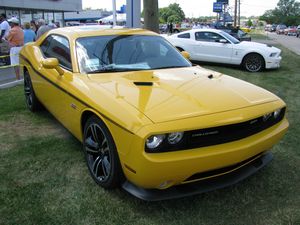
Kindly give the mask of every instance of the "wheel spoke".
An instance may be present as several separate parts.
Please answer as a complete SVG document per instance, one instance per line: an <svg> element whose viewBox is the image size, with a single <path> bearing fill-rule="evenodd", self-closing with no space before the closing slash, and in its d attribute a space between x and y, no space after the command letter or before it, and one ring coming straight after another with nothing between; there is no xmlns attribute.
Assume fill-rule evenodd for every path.
<svg viewBox="0 0 300 225"><path fill-rule="evenodd" d="M95 176L98 177L98 170L99 166L102 161L102 159L99 155L95 160L92 166L92 170Z"/></svg>
<svg viewBox="0 0 300 225"><path fill-rule="evenodd" d="M85 142L88 148L92 148L98 150L99 146L99 144L97 142L93 141L91 137L87 137L89 138L85 139Z"/></svg>
<svg viewBox="0 0 300 225"><path fill-rule="evenodd" d="M110 173L110 163L107 158L108 158L107 156L103 158L102 167L103 172L104 176L104 177L108 177Z"/></svg>
<svg viewBox="0 0 300 225"><path fill-rule="evenodd" d="M97 125L95 124L93 124L89 127L91 128L92 136L95 142L97 142L98 146L100 143L100 142L98 138L97 129Z"/></svg>

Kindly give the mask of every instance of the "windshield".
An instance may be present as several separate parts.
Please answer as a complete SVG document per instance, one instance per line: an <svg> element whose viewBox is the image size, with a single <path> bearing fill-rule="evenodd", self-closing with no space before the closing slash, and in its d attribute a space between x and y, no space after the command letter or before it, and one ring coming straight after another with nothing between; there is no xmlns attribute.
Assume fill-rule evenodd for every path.
<svg viewBox="0 0 300 225"><path fill-rule="evenodd" d="M220 34L222 35L227 39L234 44L237 44L241 42L229 34L223 31L221 31Z"/></svg>
<svg viewBox="0 0 300 225"><path fill-rule="evenodd" d="M81 73L117 72L122 71L145 70L180 67L190 67L191 63L187 60L168 42L163 38L159 36L129 35L112 35L108 36L99 36L79 38L76 42L76 47L79 69Z"/></svg>

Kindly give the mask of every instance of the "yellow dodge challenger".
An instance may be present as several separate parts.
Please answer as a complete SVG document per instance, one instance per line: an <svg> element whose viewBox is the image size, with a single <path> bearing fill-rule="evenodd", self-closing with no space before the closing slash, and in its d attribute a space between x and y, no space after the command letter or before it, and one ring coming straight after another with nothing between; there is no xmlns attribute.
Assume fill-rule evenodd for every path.
<svg viewBox="0 0 300 225"><path fill-rule="evenodd" d="M83 143L83 149L88 169L95 182L104 188L110 189L120 186L136 197L150 201L181 197L221 188L239 182L264 166L272 159L272 155L268 150L282 138L288 128L288 122L285 115L287 106L279 97L257 86L232 77L193 65L186 59L188 52L181 53L162 37L150 31L139 29L106 29L99 26L84 26L80 27L60 28L49 31L36 42L24 46L20 53L21 70L24 77L24 88L27 107L34 112L42 105L48 110L78 139Z"/></svg>

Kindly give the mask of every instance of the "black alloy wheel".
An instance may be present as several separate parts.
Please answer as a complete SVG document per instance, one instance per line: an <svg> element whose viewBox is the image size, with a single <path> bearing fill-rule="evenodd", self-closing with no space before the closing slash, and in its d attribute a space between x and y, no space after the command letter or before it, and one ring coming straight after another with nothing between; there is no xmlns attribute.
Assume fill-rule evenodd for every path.
<svg viewBox="0 0 300 225"><path fill-rule="evenodd" d="M111 189L119 186L121 182L123 177L118 155L113 139L108 129L102 121L96 116L91 116L87 121L84 128L83 147L84 152L88 168L91 175L95 182L104 188Z"/></svg>
<svg viewBox="0 0 300 225"><path fill-rule="evenodd" d="M265 68L265 62L262 56L258 54L254 53L253 53L246 55L243 61L243 66L247 71L252 72L258 72Z"/></svg>
<svg viewBox="0 0 300 225"><path fill-rule="evenodd" d="M27 70L25 73L24 71L24 92L26 103L27 106L29 110L33 112L37 111L41 108L41 104L37 98L34 92L30 76Z"/></svg>

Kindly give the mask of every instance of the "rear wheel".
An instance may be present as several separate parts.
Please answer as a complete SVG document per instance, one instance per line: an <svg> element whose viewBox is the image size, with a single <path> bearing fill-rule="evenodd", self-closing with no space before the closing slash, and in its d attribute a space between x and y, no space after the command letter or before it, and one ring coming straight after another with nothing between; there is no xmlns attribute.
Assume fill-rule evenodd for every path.
<svg viewBox="0 0 300 225"><path fill-rule="evenodd" d="M260 71L265 68L265 63L263 57L260 55L256 53L253 53L246 55L244 59L243 60L243 66L247 71L252 72L256 72Z"/></svg>
<svg viewBox="0 0 300 225"><path fill-rule="evenodd" d="M24 92L26 103L27 106L29 110L33 112L37 111L41 108L41 104L37 98L34 92L30 76L29 75L28 71L25 71L24 74Z"/></svg>
<svg viewBox="0 0 300 225"><path fill-rule="evenodd" d="M113 139L108 129L102 121L96 116L91 116L87 121L84 128L83 147L84 152L88 168L91 175L95 182L101 186L105 188L110 189L114 188L120 185L123 177L118 155Z"/></svg>

